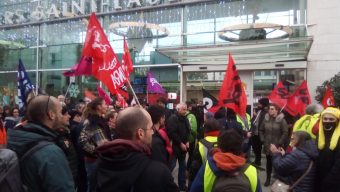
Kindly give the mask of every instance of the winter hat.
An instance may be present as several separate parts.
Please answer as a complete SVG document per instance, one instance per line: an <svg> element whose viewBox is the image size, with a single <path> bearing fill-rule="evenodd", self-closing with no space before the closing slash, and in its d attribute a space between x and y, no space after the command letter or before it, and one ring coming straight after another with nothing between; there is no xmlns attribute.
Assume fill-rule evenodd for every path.
<svg viewBox="0 0 340 192"><path fill-rule="evenodd" d="M321 114L321 118L320 116L321 121L319 123L319 132L318 147L319 149L323 149L325 146L325 137L323 127L322 119L325 114L330 114L337 118L339 122L340 116L340 110L336 108L332 107L327 107ZM340 123L338 123L337 127L335 129L331 138L330 144L329 148L331 149L329 150L334 150L337 145L338 142L340 137Z"/></svg>
<svg viewBox="0 0 340 192"><path fill-rule="evenodd" d="M214 114L211 112L207 112L206 114L205 112L206 119L209 119L214 118Z"/></svg>
<svg viewBox="0 0 340 192"><path fill-rule="evenodd" d="M261 98L261 100L260 98L258 102L265 107L268 106L269 106L269 99L267 98Z"/></svg>

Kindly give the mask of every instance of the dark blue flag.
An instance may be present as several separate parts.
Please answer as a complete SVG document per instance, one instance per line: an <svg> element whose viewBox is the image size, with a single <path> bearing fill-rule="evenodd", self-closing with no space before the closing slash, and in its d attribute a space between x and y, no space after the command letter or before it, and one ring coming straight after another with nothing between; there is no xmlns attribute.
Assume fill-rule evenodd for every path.
<svg viewBox="0 0 340 192"><path fill-rule="evenodd" d="M26 104L27 106L27 100L28 96L33 90L33 86L27 74L21 59L19 59L18 69L17 76L18 95L19 101L19 108L22 113L25 109Z"/></svg>

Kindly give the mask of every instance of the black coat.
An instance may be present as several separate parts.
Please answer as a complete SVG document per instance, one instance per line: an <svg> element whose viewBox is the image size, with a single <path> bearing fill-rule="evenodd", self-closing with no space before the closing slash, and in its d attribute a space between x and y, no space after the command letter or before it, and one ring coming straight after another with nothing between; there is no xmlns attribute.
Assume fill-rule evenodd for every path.
<svg viewBox="0 0 340 192"><path fill-rule="evenodd" d="M340 182L339 184L340 178L340 144L339 140L337 146L332 152L329 148L329 142L326 141L326 145L325 148L319 151L319 157L317 163L317 176L316 183L317 191L324 192L340 192Z"/></svg>
<svg viewBox="0 0 340 192"><path fill-rule="evenodd" d="M163 163L167 166L169 166L169 155L167 151L166 150L166 144L165 142L161 137L157 131L153 134L152 139L152 148L151 159L152 159L159 162Z"/></svg>
<svg viewBox="0 0 340 192"><path fill-rule="evenodd" d="M143 150L140 144L128 140L116 139L100 146L97 149L99 153L98 166L95 175L96 178L97 192L109 192L113 191L118 192L177 192L179 190L175 183L168 167L161 163L150 159L148 155Z"/></svg>
<svg viewBox="0 0 340 192"><path fill-rule="evenodd" d="M273 154L273 166L280 179L285 182L291 185L301 177L305 173L308 168L311 161L314 160L313 166L311 170L293 190L295 192L313 192L316 173L316 166L315 161L318 155L318 152L316 146L313 141L309 141L303 146L297 148L290 153L283 156L279 153Z"/></svg>
<svg viewBox="0 0 340 192"><path fill-rule="evenodd" d="M189 141L188 140L190 133L190 125L188 120L185 116L181 116L176 113L169 117L168 121L167 122L167 127L168 135L170 139L174 143L172 143L174 154L179 158L177 159L181 160L185 159L186 153L185 151L181 150L180 145L181 143L185 144Z"/></svg>

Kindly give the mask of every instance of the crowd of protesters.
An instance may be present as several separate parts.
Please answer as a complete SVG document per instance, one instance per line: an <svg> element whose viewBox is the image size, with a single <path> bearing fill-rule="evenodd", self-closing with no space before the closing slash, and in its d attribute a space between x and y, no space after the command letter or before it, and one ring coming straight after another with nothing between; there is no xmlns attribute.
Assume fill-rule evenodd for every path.
<svg viewBox="0 0 340 192"><path fill-rule="evenodd" d="M0 190L5 192L26 190L34 192L45 191L77 191L81 192L104 191L194 191L235 191L239 192L246 191L257 192L262 191L262 186L269 187L274 191L282 184L289 185L294 192L340 192L338 181L340 177L340 110L335 107L323 108L316 104L306 107L306 115L299 118L290 116L266 98L261 98L252 115L240 116L231 109L222 107L214 113L207 111L205 104L180 103L172 110L166 108L166 99L160 98L157 104L122 108L114 102L113 106L107 104L103 98L98 97L89 102L81 100L74 104L62 95L57 97L41 95L33 98L28 102L25 115L21 117L19 108L0 107ZM266 180L261 182L257 171L266 169ZM172 172L177 164L178 168L177 182L173 179ZM7 174L20 163L18 174ZM266 161L266 167L262 168L263 161L262 154Z"/></svg>

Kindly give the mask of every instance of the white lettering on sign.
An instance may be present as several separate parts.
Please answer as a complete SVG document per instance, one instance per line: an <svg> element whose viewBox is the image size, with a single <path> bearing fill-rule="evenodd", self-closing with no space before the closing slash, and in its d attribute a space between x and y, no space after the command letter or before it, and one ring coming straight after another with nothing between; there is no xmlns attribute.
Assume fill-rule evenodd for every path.
<svg viewBox="0 0 340 192"><path fill-rule="evenodd" d="M126 81L126 76L125 78L124 72L121 66L116 69L118 70L113 71L112 75L111 73L111 78L115 88L116 89L122 86L125 81Z"/></svg>
<svg viewBox="0 0 340 192"><path fill-rule="evenodd" d="M106 44L101 44L100 41L101 41L100 38L101 40L100 33L98 31L94 31L95 40L93 44L92 43L92 48L94 49L99 48L102 53L106 53L107 51L110 47L110 45Z"/></svg>
<svg viewBox="0 0 340 192"><path fill-rule="evenodd" d="M38 4L30 3L29 7L33 6L34 7L27 11L21 9L17 9L12 11L6 11L0 14L0 25L8 25L26 23L24 22L42 21L48 19L56 19L62 17L71 17L88 14L92 12L108 12L117 11L125 9L129 9L138 8L145 6L156 6L162 4L169 4L182 1L184 2L188 1L194 1L192 0L142 0L144 1L138 0L113 0L105 1L105 3L101 3L104 1L92 0L72 0L70 3L70 0L59 0L60 3L42 4ZM98 6L102 6L100 10L98 10Z"/></svg>
<svg viewBox="0 0 340 192"><path fill-rule="evenodd" d="M160 3L160 0L147 0L147 2L151 5L156 5Z"/></svg>
<svg viewBox="0 0 340 192"><path fill-rule="evenodd" d="M113 70L116 66L118 62L117 61L116 57L114 57L112 61L108 63L103 63L101 67L99 67L98 71L102 71L105 70L103 71Z"/></svg>
<svg viewBox="0 0 340 192"><path fill-rule="evenodd" d="M129 8L131 8L135 5L139 7L141 7L141 4L139 0L129 0L127 6Z"/></svg>
<svg viewBox="0 0 340 192"><path fill-rule="evenodd" d="M50 18L54 18L52 17L59 18L60 11L58 10L55 4L52 4L51 7L47 12L47 17Z"/></svg>
<svg viewBox="0 0 340 192"><path fill-rule="evenodd" d="M150 83L151 81L152 86L154 86L154 84L159 84L160 85L158 81L154 78L150 78Z"/></svg>

